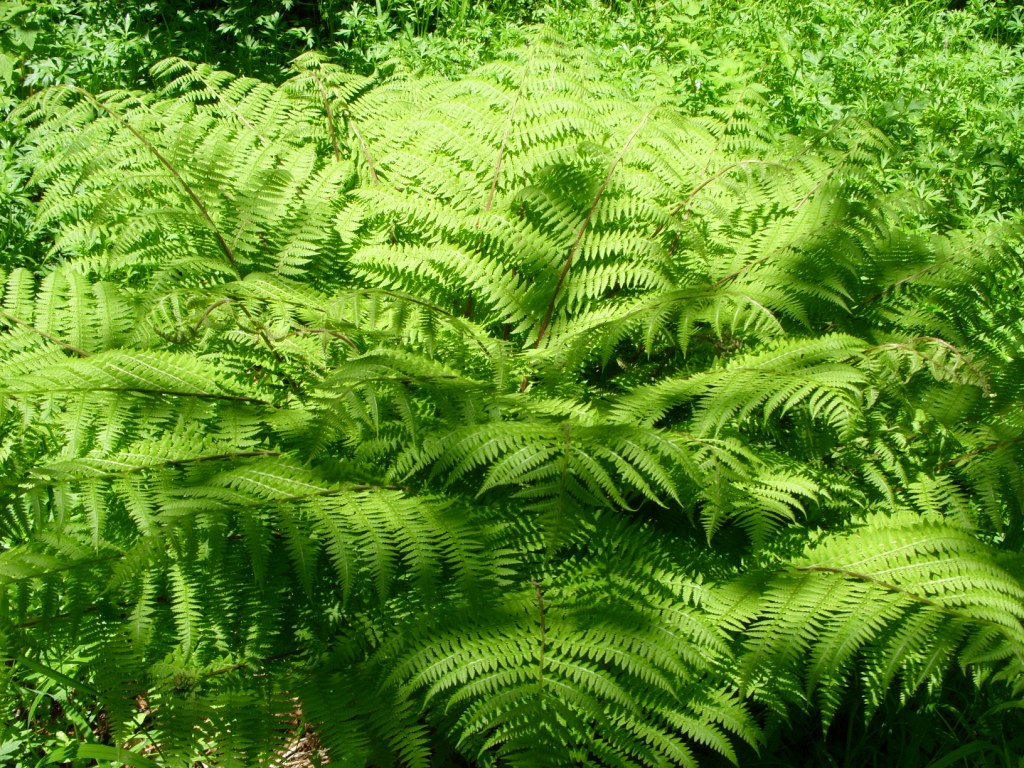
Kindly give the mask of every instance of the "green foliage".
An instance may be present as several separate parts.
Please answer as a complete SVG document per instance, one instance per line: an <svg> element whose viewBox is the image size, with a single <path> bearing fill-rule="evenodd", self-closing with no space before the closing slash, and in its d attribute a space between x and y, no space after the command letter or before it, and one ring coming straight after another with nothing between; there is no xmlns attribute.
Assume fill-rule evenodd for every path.
<svg viewBox="0 0 1024 768"><path fill-rule="evenodd" d="M464 77L349 75L313 52L298 57L281 86L173 58L156 65L150 91L49 88L19 108L38 205L36 225L53 238L46 264L6 260L0 296L0 654L18 662L8 683L25 689L40 671L69 698L88 691L107 728L99 745L86 714L65 754L105 759L118 747L164 764L266 765L283 744L297 706L337 761L371 765L691 765L741 761L784 738L787 717L862 723L897 697L976 695L984 707L1024 689L1022 542L1020 315L1001 288L1019 269L1020 233L1009 225L939 235L922 229L880 177L893 145L879 130L849 119L809 143L772 131L763 89L742 84L688 116L671 81L632 99L604 75L597 56L543 33ZM19 722L41 724L39 713L17 709Z"/></svg>
<svg viewBox="0 0 1024 768"><path fill-rule="evenodd" d="M920 223L942 230L976 220L998 219L1020 208L1022 183L1021 80L1022 11L1018 4L973 0L957 11L944 0L899 4L866 1L849 3L775 1L745 3L668 0L659 3L610 6L594 2L590 13L550 13L547 20L569 37L600 41L616 69L642 94L652 80L673 83L679 101L691 109L717 103L741 81L766 89L770 120L778 131L819 132L844 119L865 120L885 130L896 141L878 174L888 190L903 190L928 203Z"/></svg>

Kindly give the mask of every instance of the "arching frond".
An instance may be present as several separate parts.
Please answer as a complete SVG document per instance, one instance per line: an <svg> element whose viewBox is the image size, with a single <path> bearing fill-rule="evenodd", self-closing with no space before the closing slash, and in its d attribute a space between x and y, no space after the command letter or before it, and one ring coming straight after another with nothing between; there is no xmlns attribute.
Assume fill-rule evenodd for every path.
<svg viewBox="0 0 1024 768"><path fill-rule="evenodd" d="M28 127L40 232L53 246L46 265L0 272L0 649L16 674L50 675L97 698L121 744L149 717L169 763L203 758L250 766L268 758L298 706L335 758L366 765L697 765L711 754L737 762L761 743L759 716L812 705L835 717L857 678L870 713L889 691L937 687L953 663L971 672L975 683L1021 688L1020 548L1024 540L1022 323L999 285L1020 277L1014 229L934 235L908 229L876 180L888 141L871 127L844 122L818 143L770 134L759 90L744 87L700 115L683 116L660 88L641 103L608 84L594 55L539 30L526 45L462 78L350 76L318 54L302 55L280 87L175 59L156 65L157 90L95 94L65 86L41 92L13 115Z"/></svg>

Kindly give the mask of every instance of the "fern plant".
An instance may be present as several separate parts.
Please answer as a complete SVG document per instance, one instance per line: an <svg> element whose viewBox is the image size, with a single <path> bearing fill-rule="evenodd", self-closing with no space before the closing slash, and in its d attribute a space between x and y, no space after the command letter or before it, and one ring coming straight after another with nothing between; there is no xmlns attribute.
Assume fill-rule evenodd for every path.
<svg viewBox="0 0 1024 768"><path fill-rule="evenodd" d="M105 727L75 736L150 753L165 765L269 763L301 711L336 760L369 765L694 765L745 759L795 710L818 707L827 723L859 687L868 716L891 691L937 690L954 663L989 690L1022 689L1018 380L1010 353L1021 325L998 324L998 284L1016 264L1011 231L921 236L900 228L901 205L874 186L872 168L891 147L877 130L847 123L816 143L764 134L757 90L743 90L709 114L680 115L667 88L636 104L605 83L595 58L540 31L528 46L461 79L354 77L312 53L293 62L294 76L279 87L174 59L156 65L152 93L49 89L19 111L32 128L40 229L53 238L52 257L38 269L6 268L0 313L1 651L13 665L9 691L40 673L75 696L92 695Z"/></svg>

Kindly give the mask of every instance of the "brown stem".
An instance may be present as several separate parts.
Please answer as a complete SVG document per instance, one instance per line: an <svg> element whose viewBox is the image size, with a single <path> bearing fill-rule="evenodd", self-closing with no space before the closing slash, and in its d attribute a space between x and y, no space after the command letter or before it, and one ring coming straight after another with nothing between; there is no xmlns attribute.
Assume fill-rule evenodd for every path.
<svg viewBox="0 0 1024 768"><path fill-rule="evenodd" d="M233 251L217 227L204 203L195 191L170 162L146 137L127 121L125 117L97 99L86 90L73 86L73 90L85 96L92 104L105 111L117 120L143 144L168 171L179 184L191 200L212 231L222 251L233 268L237 270L238 264ZM268 348L273 357L280 363L284 361L265 332L261 329L257 332ZM245 304L239 304L241 311L256 329L256 323Z"/></svg>
<svg viewBox="0 0 1024 768"><path fill-rule="evenodd" d="M909 275L891 284L886 286L880 291L865 299L859 306L865 307L881 298L891 292L907 284L912 282L934 270L955 261L955 256L950 257L926 265L916 272Z"/></svg>
<svg viewBox="0 0 1024 768"><path fill-rule="evenodd" d="M901 349L915 354L927 360L923 353L911 346L915 342L923 341L930 342L944 348L958 358L965 368L971 372L980 383L979 387L987 394L992 390L980 370L973 365L968 357L955 346L942 338L931 336L921 336L910 339L902 343L893 343L880 345L874 349Z"/></svg>
<svg viewBox="0 0 1024 768"><path fill-rule="evenodd" d="M198 392L193 392L139 388L93 387L85 391L92 392L118 392L159 396L188 397L250 403L276 408L274 403L260 399L243 396ZM77 392L83 390L75 389L48 388L45 393L66 392ZM32 392L9 391L5 394L14 397L20 395L34 393Z"/></svg>
<svg viewBox="0 0 1024 768"><path fill-rule="evenodd" d="M232 299L226 298L222 298L213 303L205 309L200 317L193 327L193 333L198 333L204 322L213 311L221 306L231 303Z"/></svg>
<svg viewBox="0 0 1024 768"><path fill-rule="evenodd" d="M836 574L855 580L869 583L896 594L902 595L913 601L948 612L961 615L958 611L933 599L909 591L895 584L878 579L867 574L829 566L796 566L795 570L803 572L816 572ZM984 621L977 619L971 619L977 621Z"/></svg>
<svg viewBox="0 0 1024 768"><path fill-rule="evenodd" d="M951 466L966 460L986 453L992 451L1011 446L1024 441L1024 435L1018 435L1018 436L1001 441L996 442L965 453L942 462L935 467L934 471L939 472Z"/></svg>
<svg viewBox="0 0 1024 768"><path fill-rule="evenodd" d="M307 334L314 335L316 334L329 335L339 339L355 352L360 353L361 351L356 343L348 336L338 331L332 329L312 328L299 328L294 330L282 337L274 337L277 338L285 338L290 335L295 334L302 335Z"/></svg>
<svg viewBox="0 0 1024 768"><path fill-rule="evenodd" d="M324 83L318 76L310 71L311 76L318 86L323 104L327 121L332 144L334 157L336 162L341 160L340 147L335 122L334 112Z"/></svg>
<svg viewBox="0 0 1024 768"><path fill-rule="evenodd" d="M715 181L737 168L753 164L768 165L785 168L783 164L771 161L766 161L755 159L749 159L732 163L726 166L696 186L685 199L670 210L672 216L678 215L682 211L690 206L695 197L704 189Z"/></svg>
<svg viewBox="0 0 1024 768"><path fill-rule="evenodd" d="M632 143L651 117L653 110L647 112L643 118L630 135L611 164L582 222L579 227L575 238L558 277L554 291L544 316L538 329L537 338L534 344L534 348L538 348L548 329L564 282L568 274L595 212L603 196L609 185L613 175Z"/></svg>
<svg viewBox="0 0 1024 768"><path fill-rule="evenodd" d="M731 273L726 275L713 283L709 290L713 291L734 280L754 268L770 260L779 252L780 248L776 248L771 250L762 257L749 262L745 264L738 269ZM821 224L819 228L825 227Z"/></svg>
<svg viewBox="0 0 1024 768"><path fill-rule="evenodd" d="M150 464L138 465L115 471L108 472L101 474L90 474L90 479L94 478L113 477L169 467L177 467L213 461L260 457L278 457L282 455L281 451L263 450L196 456L179 459L172 459ZM46 481L46 466L38 470L32 470L31 474L42 476L39 480L33 483L34 488L48 485L52 482L60 482L60 478L51 478Z"/></svg>
<svg viewBox="0 0 1024 768"><path fill-rule="evenodd" d="M513 121L522 91L522 86L517 92L509 111L501 142L499 147L495 170L492 179L486 204L484 210L489 211L492 206L501 171L503 160Z"/></svg>
<svg viewBox="0 0 1024 768"><path fill-rule="evenodd" d="M360 145L360 149L368 168L373 184L375 185L379 184L379 179L376 171L375 164L364 139L358 128L356 120L349 115L349 124Z"/></svg>
<svg viewBox="0 0 1024 768"><path fill-rule="evenodd" d="M219 230L202 199L168 159L138 130L128 122L126 118L112 108L100 101L87 91L77 86L72 86L73 91L81 94L93 105L109 114L121 123L167 170L187 195L209 227L216 239L221 250L225 255L232 267L237 268L237 262L233 251Z"/></svg>
<svg viewBox="0 0 1024 768"><path fill-rule="evenodd" d="M48 333L43 331L20 319L4 311L0 310L0 317L12 323L22 327L41 336L55 343L78 356L83 358L91 356L91 353L80 349L71 345Z"/></svg>
<svg viewBox="0 0 1024 768"><path fill-rule="evenodd" d="M546 628L545 605L541 584L537 580L532 580L532 582L537 600L540 633L539 638L538 665L538 693L543 688L544 682L544 671L546 648Z"/></svg>

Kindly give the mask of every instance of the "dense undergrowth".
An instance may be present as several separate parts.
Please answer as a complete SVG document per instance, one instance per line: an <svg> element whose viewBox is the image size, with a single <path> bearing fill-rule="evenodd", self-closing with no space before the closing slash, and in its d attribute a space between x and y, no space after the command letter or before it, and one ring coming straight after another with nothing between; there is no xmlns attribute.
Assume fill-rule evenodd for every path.
<svg viewBox="0 0 1024 768"><path fill-rule="evenodd" d="M335 763L353 765L1019 766L1024 682L1024 372L1021 368L1022 12L1011 4L751 3L317 2L171 4L135 1L3 3L0 312L0 759L10 765L251 765L268 763L307 724Z"/></svg>

